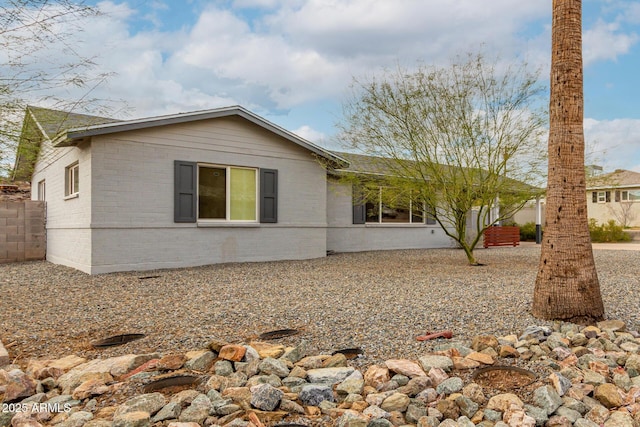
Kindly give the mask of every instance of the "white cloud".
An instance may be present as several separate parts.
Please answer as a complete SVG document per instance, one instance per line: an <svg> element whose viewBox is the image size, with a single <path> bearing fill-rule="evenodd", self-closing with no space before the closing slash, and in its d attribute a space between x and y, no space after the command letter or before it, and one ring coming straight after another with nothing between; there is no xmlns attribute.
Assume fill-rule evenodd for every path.
<svg viewBox="0 0 640 427"><path fill-rule="evenodd" d="M587 157L589 163L595 163L604 166L605 170L628 169L640 171L640 136L640 119L597 120L586 118L584 122Z"/></svg>
<svg viewBox="0 0 640 427"><path fill-rule="evenodd" d="M294 130L293 129L293 133L311 142L322 144L326 138L326 135L322 132L315 130L308 125L304 125Z"/></svg>
<svg viewBox="0 0 640 427"><path fill-rule="evenodd" d="M638 35L634 33L623 33L619 23L615 22L608 23L599 19L595 25L584 32L583 37L583 41L584 49L583 56L585 67L597 61L606 60L615 60L621 55L628 53L633 45L638 41Z"/></svg>

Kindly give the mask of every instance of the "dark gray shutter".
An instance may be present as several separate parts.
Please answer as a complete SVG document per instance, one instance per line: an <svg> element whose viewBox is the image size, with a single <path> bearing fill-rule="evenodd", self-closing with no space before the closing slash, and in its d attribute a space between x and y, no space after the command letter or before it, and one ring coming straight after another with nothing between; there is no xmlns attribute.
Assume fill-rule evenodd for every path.
<svg viewBox="0 0 640 427"><path fill-rule="evenodd" d="M592 203L597 203L598 201L598 199L597 192L592 192Z"/></svg>
<svg viewBox="0 0 640 427"><path fill-rule="evenodd" d="M193 162L181 161L176 160L174 163L174 222L196 222L197 196L197 163Z"/></svg>
<svg viewBox="0 0 640 427"><path fill-rule="evenodd" d="M271 169L260 169L260 223L277 223L277 208L278 202L277 198L278 188L278 171Z"/></svg>
<svg viewBox="0 0 640 427"><path fill-rule="evenodd" d="M615 202L620 202L620 191L615 191Z"/></svg>
<svg viewBox="0 0 640 427"><path fill-rule="evenodd" d="M605 194L605 199L607 203L611 201L611 193L610 191L606 191Z"/></svg>
<svg viewBox="0 0 640 427"><path fill-rule="evenodd" d="M358 187L354 186L352 187L353 201L353 205L352 209L353 215L353 224L366 224L366 206L363 193Z"/></svg>

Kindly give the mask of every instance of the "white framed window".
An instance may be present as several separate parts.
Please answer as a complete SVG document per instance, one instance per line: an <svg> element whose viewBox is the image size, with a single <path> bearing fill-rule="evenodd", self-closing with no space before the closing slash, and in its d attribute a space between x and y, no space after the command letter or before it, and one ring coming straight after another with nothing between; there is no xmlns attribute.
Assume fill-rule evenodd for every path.
<svg viewBox="0 0 640 427"><path fill-rule="evenodd" d="M46 184L44 179L40 181L39 180L37 187L37 199L38 201L42 201L46 200Z"/></svg>
<svg viewBox="0 0 640 427"><path fill-rule="evenodd" d="M76 196L79 192L79 163L75 162L65 168L65 197Z"/></svg>
<svg viewBox="0 0 640 427"><path fill-rule="evenodd" d="M621 192L621 201L628 202L639 202L640 200L640 190L624 190L622 191Z"/></svg>
<svg viewBox="0 0 640 427"><path fill-rule="evenodd" d="M369 196L365 204L366 214L366 218L365 223L398 224L425 224L425 209L424 205L408 195L398 191L397 188L387 187L378 187L377 192ZM432 225L431 221L433 218L427 215L427 224Z"/></svg>
<svg viewBox="0 0 640 427"><path fill-rule="evenodd" d="M599 191L597 194L597 199L598 203L602 203L606 202L606 193L603 191Z"/></svg>
<svg viewBox="0 0 640 427"><path fill-rule="evenodd" d="M212 221L258 222L258 169L253 168L202 164L198 164L198 191L197 220Z"/></svg>

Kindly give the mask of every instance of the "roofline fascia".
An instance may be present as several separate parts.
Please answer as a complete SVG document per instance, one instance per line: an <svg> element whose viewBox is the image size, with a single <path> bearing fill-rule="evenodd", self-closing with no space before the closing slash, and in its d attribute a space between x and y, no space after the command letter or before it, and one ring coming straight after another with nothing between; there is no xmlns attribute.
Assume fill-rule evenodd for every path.
<svg viewBox="0 0 640 427"><path fill-rule="evenodd" d="M322 157L341 165L349 165L348 161L330 152L255 114L240 106L233 106L218 109L175 114L102 124L69 129L56 135L52 141L52 145L57 148L76 145L90 137L112 133L129 131L161 126L232 116L237 115L286 139L297 144Z"/></svg>
<svg viewBox="0 0 640 427"><path fill-rule="evenodd" d="M587 187L587 191L598 190L612 190L623 189L640 188L640 184L627 184L629 185L607 186L603 186Z"/></svg>

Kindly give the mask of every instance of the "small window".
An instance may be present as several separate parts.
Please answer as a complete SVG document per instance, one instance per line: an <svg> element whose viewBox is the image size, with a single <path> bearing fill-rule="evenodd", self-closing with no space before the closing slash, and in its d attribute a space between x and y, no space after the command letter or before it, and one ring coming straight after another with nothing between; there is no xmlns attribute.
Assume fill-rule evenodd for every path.
<svg viewBox="0 0 640 427"><path fill-rule="evenodd" d="M38 182L37 191L37 200L40 201L44 201L46 197L46 191L45 180L42 180Z"/></svg>
<svg viewBox="0 0 640 427"><path fill-rule="evenodd" d="M65 168L65 196L73 196L79 194L79 166L78 162L77 162Z"/></svg>
<svg viewBox="0 0 640 427"><path fill-rule="evenodd" d="M598 203L607 203L611 201L610 195L610 191L601 191L597 192L597 199Z"/></svg>

